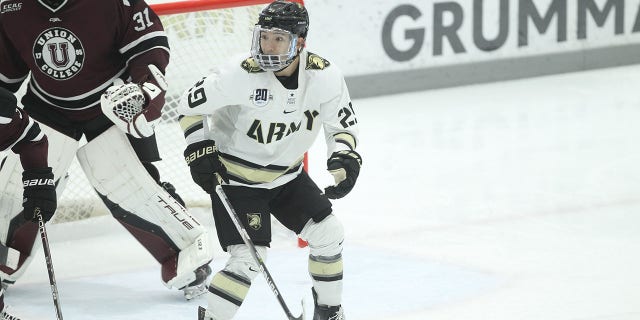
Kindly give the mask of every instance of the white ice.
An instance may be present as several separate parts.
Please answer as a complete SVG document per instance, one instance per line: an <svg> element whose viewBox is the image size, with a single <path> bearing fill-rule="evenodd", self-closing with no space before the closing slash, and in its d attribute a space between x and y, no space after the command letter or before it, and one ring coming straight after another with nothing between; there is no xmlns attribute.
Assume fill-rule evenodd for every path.
<svg viewBox="0 0 640 320"><path fill-rule="evenodd" d="M619 320L640 319L640 98L637 87L640 82L640 65L359 100L354 101L361 128L360 151L365 161L356 188L346 199L334 201L335 212L346 226L344 305L348 320L410 319L571 320ZM184 302L180 292L167 290L160 282L157 263L111 218L97 218L78 224L55 224L48 227L64 319L196 319L196 305L206 305L206 299ZM306 250L295 247L295 236L280 230L275 233L267 264L294 315L301 311L300 300L304 297L306 313L312 313L310 282L306 270ZM15 312L27 319L55 319L42 251L38 255L23 278L8 291L7 301ZM236 319L285 319L284 314L262 278L258 277ZM324 148L318 143L311 152L311 172L321 186L331 181L324 169ZM221 269L226 256L219 249L212 265L215 271ZM200 209L196 213L210 223L207 211Z"/></svg>

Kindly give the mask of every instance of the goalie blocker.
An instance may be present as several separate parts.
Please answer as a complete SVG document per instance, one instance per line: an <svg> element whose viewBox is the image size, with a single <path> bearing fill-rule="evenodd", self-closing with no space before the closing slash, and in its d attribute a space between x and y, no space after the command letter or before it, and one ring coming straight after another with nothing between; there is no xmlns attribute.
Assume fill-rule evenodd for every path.
<svg viewBox="0 0 640 320"><path fill-rule="evenodd" d="M206 229L181 205L150 177L128 142L126 136L114 126L78 150L77 154L79 162L91 183L112 212L115 218L147 249L162 266L162 279L167 287L181 289L196 280L195 270L211 261L213 253Z"/></svg>

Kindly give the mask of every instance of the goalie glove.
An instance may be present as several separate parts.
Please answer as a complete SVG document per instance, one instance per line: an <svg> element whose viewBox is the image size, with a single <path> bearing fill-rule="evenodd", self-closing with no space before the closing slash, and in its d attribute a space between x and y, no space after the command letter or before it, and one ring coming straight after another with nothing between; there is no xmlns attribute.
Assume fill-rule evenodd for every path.
<svg viewBox="0 0 640 320"><path fill-rule="evenodd" d="M215 187L223 181L227 183L230 182L228 180L225 166L220 161L218 151L214 141L210 140L204 140L188 145L184 152L185 159L190 169L193 181L201 187L206 193L213 194Z"/></svg>
<svg viewBox="0 0 640 320"><path fill-rule="evenodd" d="M362 161L361 157L357 152L349 150L344 150L342 151L334 152L328 160L327 165L328 171L333 175L336 185L325 187L325 195L331 199L338 199L347 195L353 188L358 177Z"/></svg>
<svg viewBox="0 0 640 320"><path fill-rule="evenodd" d="M24 170L22 177L24 190L23 193L23 217L27 220L38 222L37 212L41 213L43 218L44 222L48 222L52 217L56 211L57 205L56 193L52 168L49 167L45 168Z"/></svg>
<svg viewBox="0 0 640 320"><path fill-rule="evenodd" d="M148 65L149 70L154 78L157 85L151 82L145 82L140 85L133 83L125 83L118 79L105 92L101 97L101 107L104 114L119 128L124 132L138 138L148 137L154 134L154 130L156 123L160 120L159 116L153 115L148 105L159 103L163 104L164 93L167 88L167 84L161 71L153 65Z"/></svg>

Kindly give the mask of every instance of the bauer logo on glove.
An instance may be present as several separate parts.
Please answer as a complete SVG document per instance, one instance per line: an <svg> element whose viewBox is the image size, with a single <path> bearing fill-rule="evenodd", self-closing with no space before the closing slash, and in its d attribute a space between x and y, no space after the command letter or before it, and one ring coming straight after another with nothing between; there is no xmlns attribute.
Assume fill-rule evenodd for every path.
<svg viewBox="0 0 640 320"><path fill-rule="evenodd" d="M41 168L25 170L22 175L23 187L23 215L26 220L37 222L38 218L37 213L40 212L45 222L49 221L52 217L57 207L57 200L53 173L50 167Z"/></svg>

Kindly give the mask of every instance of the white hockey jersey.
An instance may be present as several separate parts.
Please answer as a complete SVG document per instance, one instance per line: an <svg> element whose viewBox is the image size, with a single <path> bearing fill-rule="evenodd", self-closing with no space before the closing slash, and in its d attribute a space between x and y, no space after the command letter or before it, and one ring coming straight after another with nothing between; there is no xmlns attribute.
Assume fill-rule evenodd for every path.
<svg viewBox="0 0 640 320"><path fill-rule="evenodd" d="M267 188L279 186L293 179L301 170L304 153L310 149L322 126L326 138L328 155L339 150L355 150L358 139L358 125L343 75L339 69L320 56L304 50L300 53L298 88L291 91L282 85L273 73L261 70L252 58L230 62L220 67L213 73L197 83L182 96L178 109L179 113L184 116L180 121L188 143L209 139L214 140L219 150L221 159L227 170L231 184L236 184Z"/></svg>

